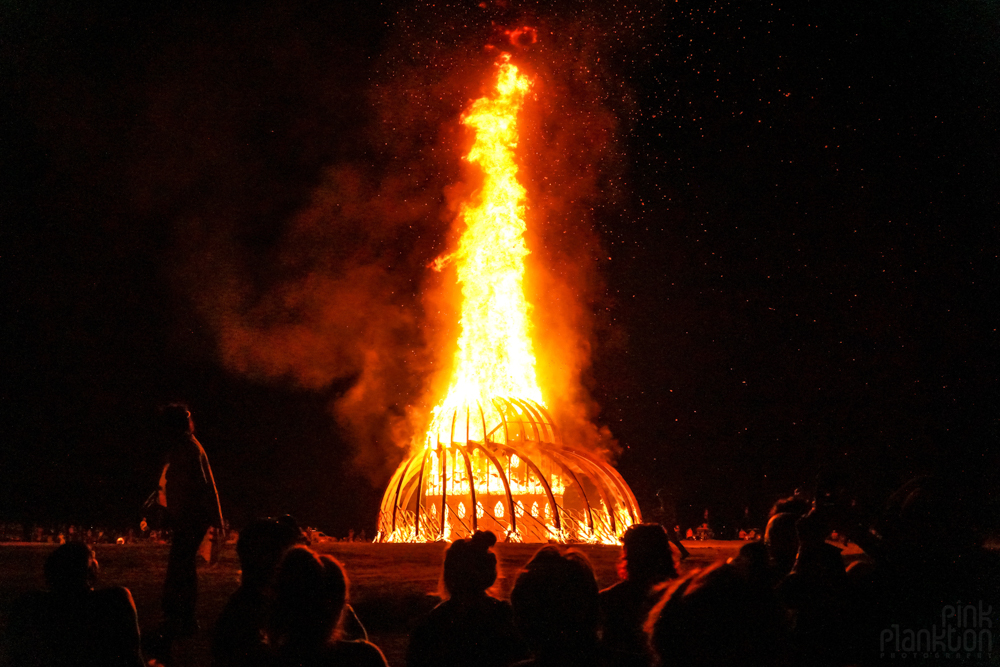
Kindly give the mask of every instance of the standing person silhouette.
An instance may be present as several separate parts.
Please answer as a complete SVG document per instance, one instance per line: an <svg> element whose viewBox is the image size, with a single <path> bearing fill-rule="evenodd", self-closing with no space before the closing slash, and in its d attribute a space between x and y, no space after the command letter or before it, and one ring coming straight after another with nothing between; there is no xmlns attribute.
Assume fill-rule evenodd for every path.
<svg viewBox="0 0 1000 667"><path fill-rule="evenodd" d="M213 563L217 558L224 525L217 490L206 452L194 435L194 426L188 406L179 402L162 407L159 414L160 440L166 452L166 464L161 477L168 525L172 532L171 545L163 590L162 607L164 615L163 636L168 646L175 639L193 635L199 630L196 618L197 580L196 558L199 547L209 528L215 527L218 532L212 555Z"/></svg>
<svg viewBox="0 0 1000 667"><path fill-rule="evenodd" d="M656 494L659 501L660 506L655 514L659 522L665 531L669 541L677 547L680 553L681 560L685 560L690 556L689 552L680 540L679 536L676 529L677 519L676 504L672 494L665 489L659 489Z"/></svg>

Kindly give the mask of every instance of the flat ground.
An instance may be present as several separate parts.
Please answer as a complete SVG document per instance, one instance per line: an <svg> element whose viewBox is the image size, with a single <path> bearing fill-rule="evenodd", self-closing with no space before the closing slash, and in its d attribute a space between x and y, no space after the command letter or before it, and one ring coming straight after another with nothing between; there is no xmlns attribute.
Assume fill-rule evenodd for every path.
<svg viewBox="0 0 1000 667"><path fill-rule="evenodd" d="M403 665L408 632L419 616L435 605L445 545L382 545L363 543L327 543L313 546L320 551L331 554L344 564L351 581L351 601L374 642L382 648L390 665ZM161 621L159 603L168 546L142 545L98 545L95 549L101 568L100 585L124 585L131 590L136 602L141 629L153 630ZM178 663L182 665L209 665L209 633L226 600L238 586L239 566L233 546L228 544L218 565L201 567L199 575L199 619L203 630L198 636L178 649ZM42 565L55 545L6 543L0 545L0 628L4 627L13 602L26 591L43 588ZM540 545L497 545L500 575L495 589L497 595L507 598L520 569ZM693 555L681 565L681 572L736 554L743 542L706 541L685 543ZM595 569L601 588L617 582L616 566L620 551L615 547L578 546L587 555Z"/></svg>

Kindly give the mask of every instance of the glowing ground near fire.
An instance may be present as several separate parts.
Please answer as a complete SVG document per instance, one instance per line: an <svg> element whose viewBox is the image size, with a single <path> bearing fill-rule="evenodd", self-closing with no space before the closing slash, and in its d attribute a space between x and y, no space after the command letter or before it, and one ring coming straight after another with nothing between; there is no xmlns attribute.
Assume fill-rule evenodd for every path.
<svg viewBox="0 0 1000 667"><path fill-rule="evenodd" d="M428 542L468 536L477 530L489 529L510 542L561 542L614 544L628 526L641 520L637 503L627 484L609 464L561 440L538 383L530 329L530 305L524 296L524 258L529 252L524 240L525 188L517 181L517 116L533 83L504 55L500 61L494 94L474 101L461 121L476 133L466 160L482 169L483 185L461 208L460 219L464 226L457 251L434 262L437 270L454 261L462 296L460 333L451 382L446 395L434 408L427 433L395 472L386 490L379 513L377 542Z"/></svg>

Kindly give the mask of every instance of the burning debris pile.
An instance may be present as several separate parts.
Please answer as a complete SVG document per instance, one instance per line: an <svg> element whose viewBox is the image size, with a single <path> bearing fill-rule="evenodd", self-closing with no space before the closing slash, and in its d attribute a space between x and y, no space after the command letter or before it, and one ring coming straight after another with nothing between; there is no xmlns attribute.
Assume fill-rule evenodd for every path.
<svg viewBox="0 0 1000 667"><path fill-rule="evenodd" d="M611 466L592 455L563 443L547 411L538 381L529 325L530 307L523 293L524 257L529 253L524 240L525 189L518 181L514 153L517 143L517 116L532 81L504 56L500 62L495 95L476 99L461 121L476 132L474 143L466 159L482 168L482 187L460 210L465 227L456 252L435 262L435 269L454 261L462 291L461 330L453 375L447 394L434 410L422 447L418 445L396 471L384 495L380 511L377 542L424 542L468 537L476 530L489 529L513 542L574 542L615 543L628 526L640 520L638 506L628 486Z"/></svg>

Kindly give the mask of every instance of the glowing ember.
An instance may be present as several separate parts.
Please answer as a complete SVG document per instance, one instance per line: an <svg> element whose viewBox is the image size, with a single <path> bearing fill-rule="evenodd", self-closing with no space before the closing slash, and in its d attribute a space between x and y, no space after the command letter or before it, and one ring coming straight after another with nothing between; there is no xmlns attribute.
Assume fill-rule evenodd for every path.
<svg viewBox="0 0 1000 667"><path fill-rule="evenodd" d="M615 543L627 526L640 520L635 498L614 468L586 453L560 444L537 382L529 325L529 306L523 292L524 258L529 252L524 241L525 190L516 177L517 115L532 82L503 56L494 95L475 100L461 121L475 131L474 143L466 159L482 168L483 186L460 210L465 227L456 252L435 262L436 270L454 260L462 290L461 329L452 380L445 397L434 410L424 443L398 468L384 496L379 519L378 541L432 541L468 535L478 529L489 529L511 541L544 542L548 540Z"/></svg>

